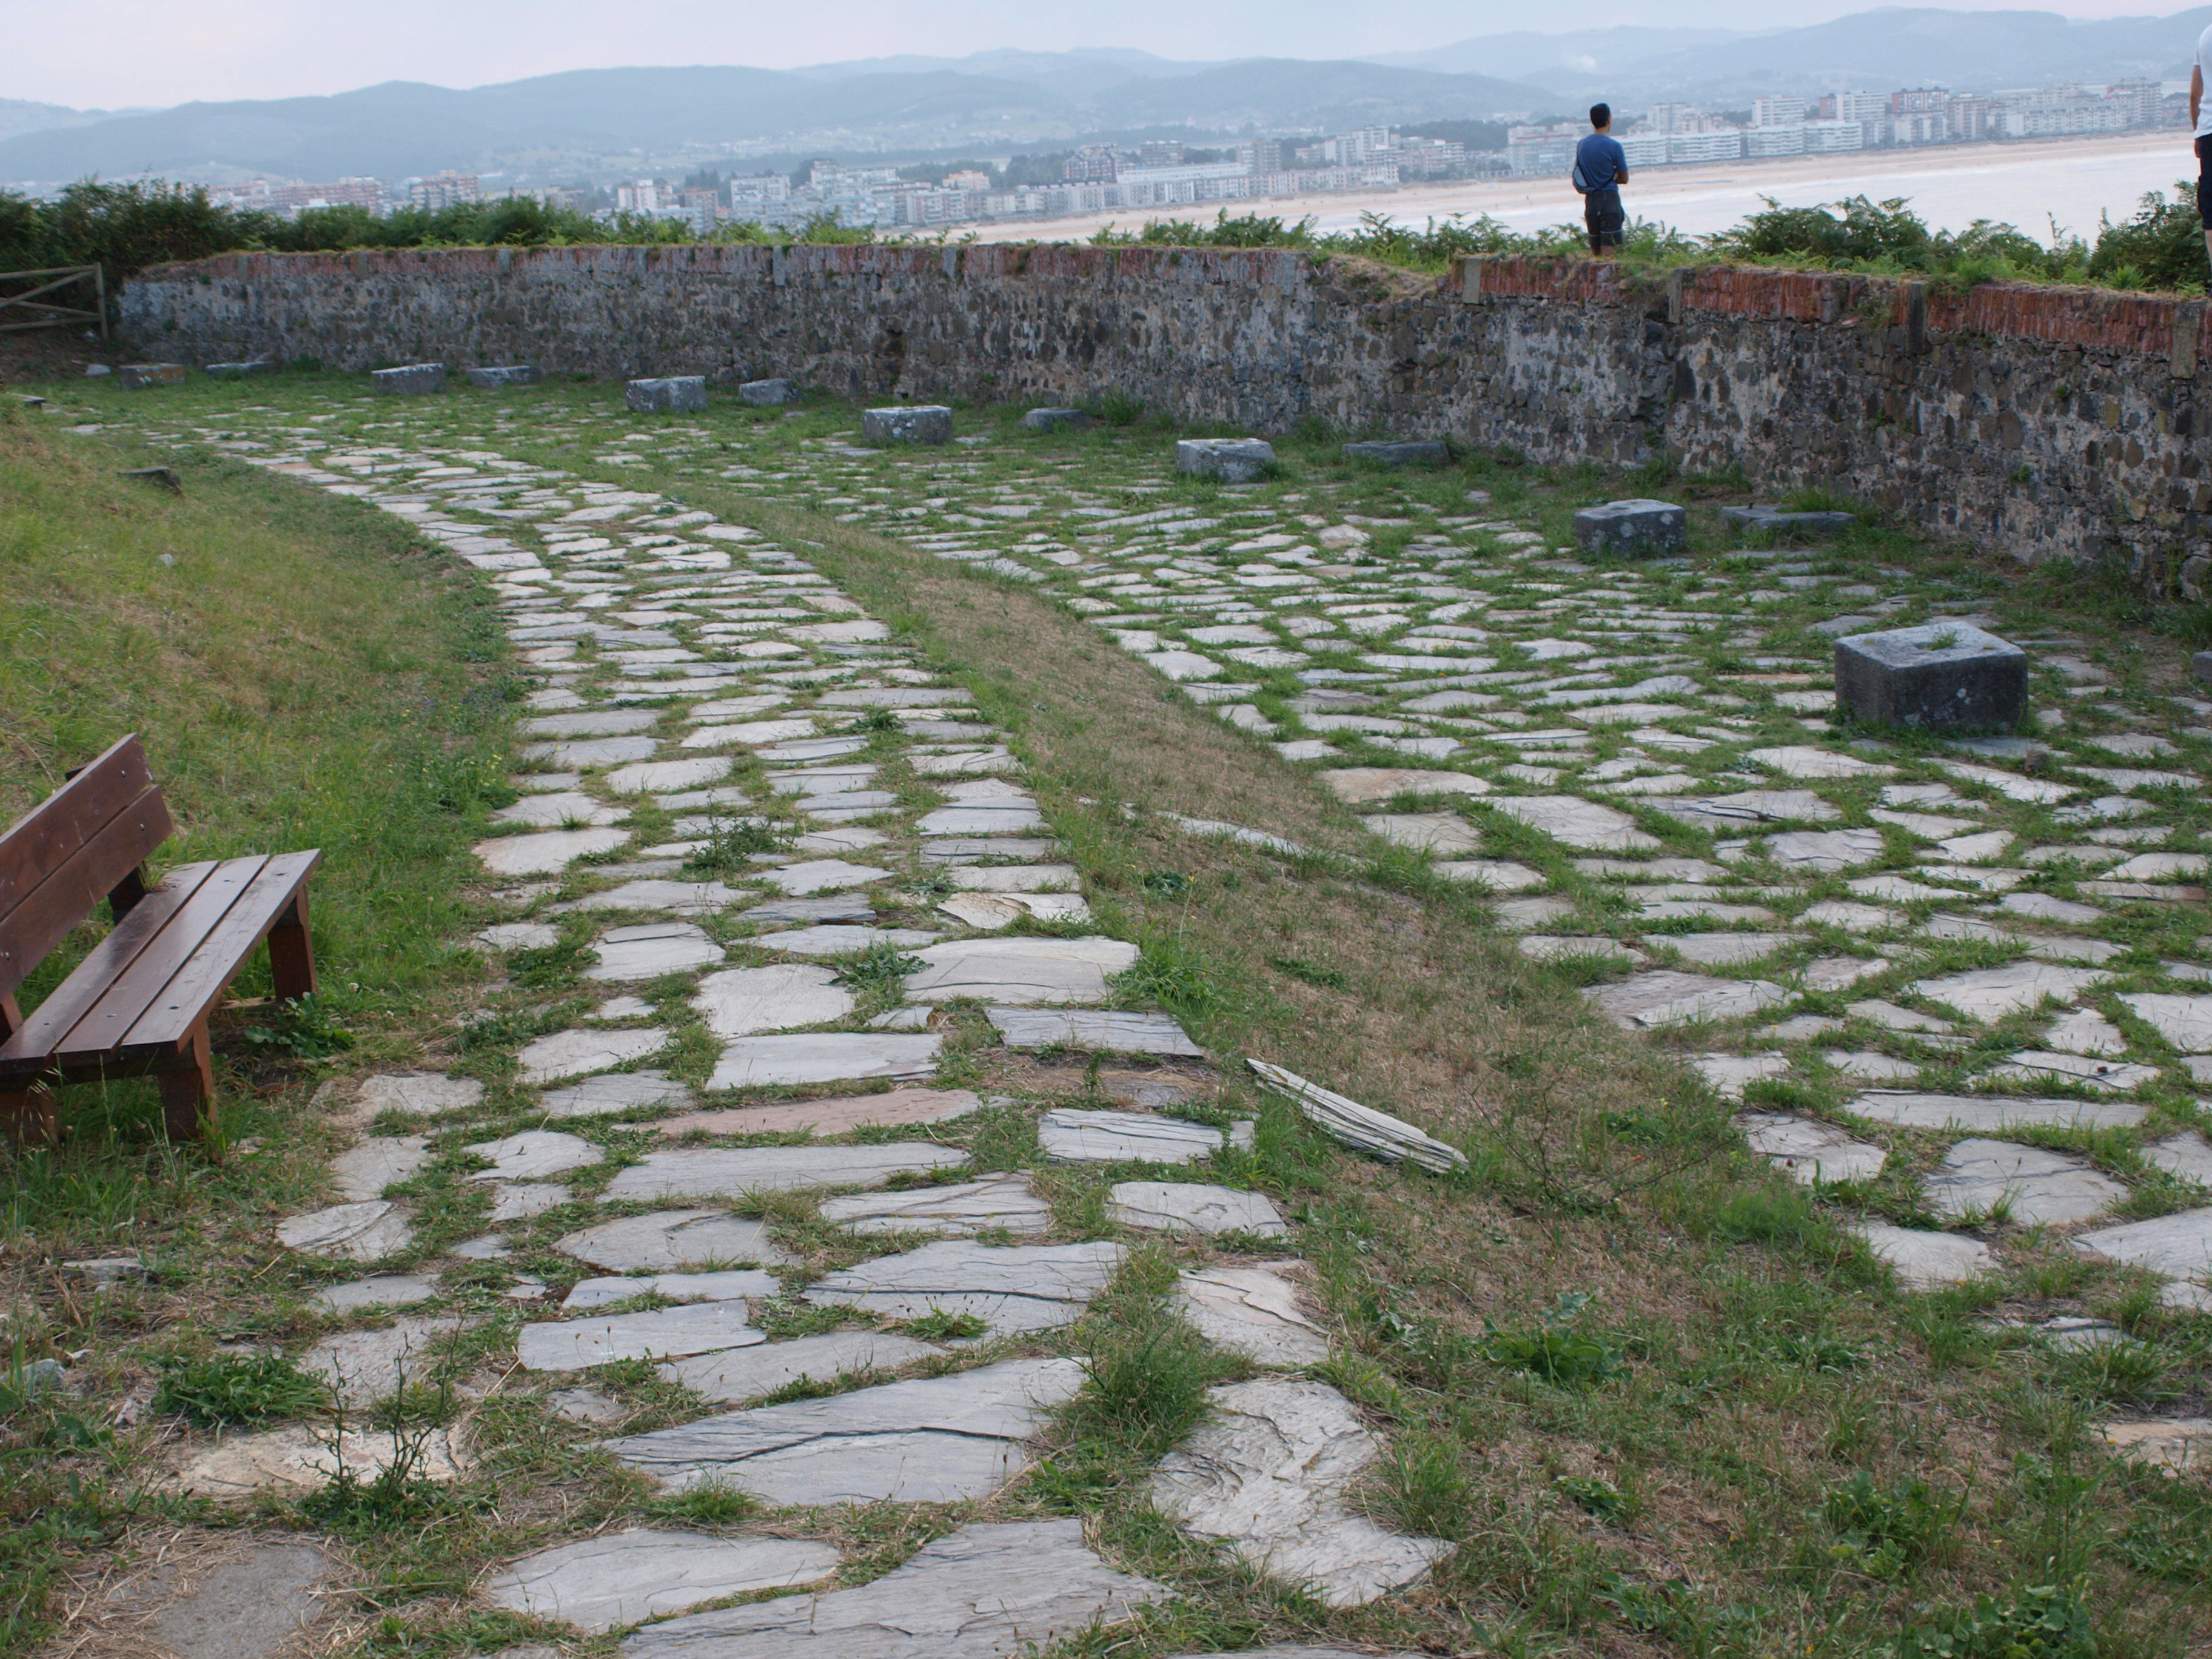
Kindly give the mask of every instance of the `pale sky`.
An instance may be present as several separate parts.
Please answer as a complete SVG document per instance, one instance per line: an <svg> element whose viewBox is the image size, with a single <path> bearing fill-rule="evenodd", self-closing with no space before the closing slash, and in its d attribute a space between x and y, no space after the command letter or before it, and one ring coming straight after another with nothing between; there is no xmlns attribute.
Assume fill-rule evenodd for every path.
<svg viewBox="0 0 2212 1659"><path fill-rule="evenodd" d="M1000 46L1050 51L1078 46L1132 46L1176 59L1272 56L1340 58L1437 46L1474 36L1528 27L1558 31L1562 14L1547 11L1539 22L1522 0L1399 0L1361 8L1334 0L1127 0L1108 8L1036 0L947 0L927 6L894 0L0 0L0 97L101 108L332 93L396 79L464 88L568 70L653 64L746 64L775 68L900 53L955 56ZM1761 28L1778 21L1771 0L1588 0L1571 14L1583 26L1628 23ZM2028 0L2028 4L2078 17L2166 14L2183 7L2118 0ZM1787 19L1799 26L1868 9L1867 0L1820 0ZM1943 0L1948 9L1983 9L1976 0Z"/></svg>

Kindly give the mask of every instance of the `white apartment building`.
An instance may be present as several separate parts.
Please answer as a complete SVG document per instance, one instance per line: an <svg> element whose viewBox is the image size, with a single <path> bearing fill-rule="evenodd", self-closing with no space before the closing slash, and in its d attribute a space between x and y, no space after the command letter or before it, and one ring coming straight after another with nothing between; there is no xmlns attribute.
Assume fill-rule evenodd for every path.
<svg viewBox="0 0 2212 1659"><path fill-rule="evenodd" d="M1753 125L1756 129L1799 125L1806 120L1808 113L1803 98L1778 95L1754 99L1753 105Z"/></svg>

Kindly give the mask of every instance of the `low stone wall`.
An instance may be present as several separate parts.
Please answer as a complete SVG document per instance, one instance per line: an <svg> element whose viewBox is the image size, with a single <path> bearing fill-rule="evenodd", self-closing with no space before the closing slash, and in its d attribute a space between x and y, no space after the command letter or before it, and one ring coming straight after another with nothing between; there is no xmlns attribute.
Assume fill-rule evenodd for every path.
<svg viewBox="0 0 2212 1659"><path fill-rule="evenodd" d="M605 378L704 373L723 381L783 374L848 398L1071 403L1115 393L1184 419L1274 433L1314 418L1351 430L1514 447L1540 460L1638 464L1662 453L1690 471L1740 471L1766 495L1814 485L1882 506L1923 528L2021 557L2117 557L2154 588L2201 581L2212 484L2196 402L2206 352L2201 303L2088 290L1987 285L1960 292L1846 275L1711 267L1646 275L1584 260L1464 260L1443 278L1284 251L974 246L428 250L322 255L237 255L154 269L127 284L121 300L126 336L146 355L205 363L264 355L349 369L436 358L456 367L520 362Z"/></svg>

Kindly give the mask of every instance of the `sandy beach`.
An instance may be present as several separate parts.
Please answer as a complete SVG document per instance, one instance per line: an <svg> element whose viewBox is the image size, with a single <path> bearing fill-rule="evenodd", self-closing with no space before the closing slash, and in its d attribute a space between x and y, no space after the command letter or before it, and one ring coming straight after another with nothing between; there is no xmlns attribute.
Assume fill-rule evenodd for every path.
<svg viewBox="0 0 2212 1659"><path fill-rule="evenodd" d="M1727 228L1758 210L1769 195L1788 206L1813 205L1863 193L1878 200L1903 197L1933 227L1959 230L1982 218L2006 222L2045 240L2052 224L2093 240L2101 214L2119 221L2132 213L2145 191L2166 189L2197 169L2187 132L2175 130L2106 137L1883 151L1650 170L1634 176L1625 193L1632 213L1698 236ZM1231 210L1315 220L1322 230L1352 229L1369 212L1415 225L1431 217L1491 216L1520 231L1580 218L1579 203L1563 178L1423 184L1393 191L1298 197L1233 204ZM1004 227L1003 239L1082 240L1109 223L1125 230L1168 218L1212 222L1222 204L1134 210Z"/></svg>

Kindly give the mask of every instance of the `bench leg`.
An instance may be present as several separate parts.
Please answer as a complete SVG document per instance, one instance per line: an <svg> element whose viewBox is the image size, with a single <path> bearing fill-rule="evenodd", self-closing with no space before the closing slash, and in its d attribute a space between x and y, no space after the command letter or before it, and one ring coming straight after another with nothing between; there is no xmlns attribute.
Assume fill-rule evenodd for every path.
<svg viewBox="0 0 2212 1659"><path fill-rule="evenodd" d="M309 926L307 893L304 885L267 936L275 994L281 1001L315 994L317 984Z"/></svg>
<svg viewBox="0 0 2212 1659"><path fill-rule="evenodd" d="M216 1098L209 1035L204 1022L194 1030L177 1067L157 1073L167 1134L173 1144L199 1139L203 1120L212 1122L216 1111Z"/></svg>
<svg viewBox="0 0 2212 1659"><path fill-rule="evenodd" d="M0 1135L16 1147L36 1144L52 1144L60 1138L57 1100L52 1090L42 1085L35 1085L27 1090L0 1091Z"/></svg>

